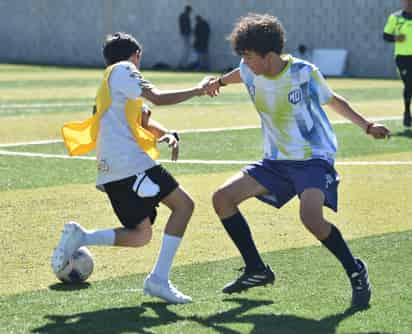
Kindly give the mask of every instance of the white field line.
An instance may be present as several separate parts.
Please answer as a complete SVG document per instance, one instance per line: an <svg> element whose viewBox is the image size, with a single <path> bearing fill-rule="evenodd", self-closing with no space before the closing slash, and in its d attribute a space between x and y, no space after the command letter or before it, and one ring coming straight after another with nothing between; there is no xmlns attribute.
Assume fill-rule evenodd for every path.
<svg viewBox="0 0 412 334"><path fill-rule="evenodd" d="M80 103L47 103L39 104L41 103L35 104L0 104L0 113L2 111L1 110L14 109L37 109L50 108L71 107L84 107L88 106L92 107L93 103L84 103L78 102Z"/></svg>
<svg viewBox="0 0 412 334"><path fill-rule="evenodd" d="M79 156L73 157L68 155L52 154L35 153L25 152L20 152L8 151L0 150L0 155L15 156L29 157L42 158L65 159L82 160L96 160L96 157L84 156ZM189 160L183 160L173 161L165 159L160 159L159 162L162 163L190 164L197 164L220 165L246 165L254 162L255 161L239 160L195 160L197 159ZM384 166L407 165L412 165L412 161L343 161L339 161L335 164L346 166Z"/></svg>
<svg viewBox="0 0 412 334"><path fill-rule="evenodd" d="M254 129L260 128L260 126L241 126L237 127L217 128L192 129L188 129L178 130L179 133L198 133L213 132L232 131ZM41 140L26 142L21 142L0 144L0 148L15 147L21 146L36 145L48 144L59 143L64 142L60 139L52 139L50 140ZM394 120L399 120L403 118L399 116L387 116L385 117L372 117L368 120L375 122ZM336 121L333 121L332 124L350 124L351 122L347 120L340 120Z"/></svg>
<svg viewBox="0 0 412 334"><path fill-rule="evenodd" d="M47 103L25 104L0 104L0 114L5 114L12 113L19 110L31 111L33 113L39 112L44 109L59 108L70 108L83 107L92 108L94 102L89 102L67 103ZM210 105L229 105L233 102L210 101L206 104ZM205 104L204 102L193 101L189 101L184 103L187 105L196 105Z"/></svg>

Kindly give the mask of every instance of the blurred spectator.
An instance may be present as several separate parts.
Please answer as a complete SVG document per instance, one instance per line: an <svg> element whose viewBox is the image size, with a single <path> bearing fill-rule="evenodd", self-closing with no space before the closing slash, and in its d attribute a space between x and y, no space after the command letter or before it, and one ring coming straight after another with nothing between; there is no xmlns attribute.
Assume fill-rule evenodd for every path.
<svg viewBox="0 0 412 334"><path fill-rule="evenodd" d="M294 55L298 58L304 60L311 62L312 60L312 55L310 51L308 50L307 46L303 44L299 44L297 50L296 50Z"/></svg>
<svg viewBox="0 0 412 334"><path fill-rule="evenodd" d="M403 123L405 127L411 127L411 113L410 108L412 96L412 0L403 0L403 8L389 15L384 30L383 38L384 40L395 44L394 51L396 64L404 86L403 92L404 106Z"/></svg>
<svg viewBox="0 0 412 334"><path fill-rule="evenodd" d="M192 35L191 19L190 15L192 10L192 6L186 5L184 11L180 14L178 22L179 24L179 31L181 36L182 42L182 50L181 57L179 63L179 68L187 68L189 64L189 59L191 52L191 33Z"/></svg>
<svg viewBox="0 0 412 334"><path fill-rule="evenodd" d="M196 23L194 29L194 50L196 54L196 60L194 65L193 63L193 68L200 70L209 70L208 50L208 46L210 33L210 28L208 23L205 19L198 15L196 17Z"/></svg>

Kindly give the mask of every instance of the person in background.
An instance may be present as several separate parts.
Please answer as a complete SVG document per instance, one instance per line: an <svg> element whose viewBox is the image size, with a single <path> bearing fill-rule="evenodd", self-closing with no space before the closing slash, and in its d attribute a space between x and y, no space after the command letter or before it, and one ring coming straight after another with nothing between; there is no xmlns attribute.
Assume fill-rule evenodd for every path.
<svg viewBox="0 0 412 334"><path fill-rule="evenodd" d="M305 60L309 62L311 62L311 53L308 49L306 45L302 44L299 44L297 49L294 55L295 56L300 59Z"/></svg>
<svg viewBox="0 0 412 334"><path fill-rule="evenodd" d="M191 52L191 36L192 32L191 19L190 15L192 11L192 6L188 5L184 7L184 11L180 14L178 22L179 26L179 30L182 42L182 50L181 57L179 63L179 68L184 69L189 65L189 60Z"/></svg>
<svg viewBox="0 0 412 334"><path fill-rule="evenodd" d="M210 27L208 23L204 18L197 14L196 18L196 22L194 30L194 43L193 47L196 54L197 59L195 63L195 69L200 70L209 70L209 63L208 48L210 33Z"/></svg>
<svg viewBox="0 0 412 334"><path fill-rule="evenodd" d="M403 0L403 8L389 15L386 24L384 28L383 39L388 42L395 44L394 51L396 65L397 67L404 86L403 93L404 106L403 123L405 127L411 127L411 113L410 109L412 94L412 0Z"/></svg>

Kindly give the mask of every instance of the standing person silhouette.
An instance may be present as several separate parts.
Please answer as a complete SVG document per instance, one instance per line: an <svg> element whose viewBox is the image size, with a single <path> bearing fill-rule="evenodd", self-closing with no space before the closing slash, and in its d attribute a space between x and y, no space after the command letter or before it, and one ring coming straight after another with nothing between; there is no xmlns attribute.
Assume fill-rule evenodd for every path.
<svg viewBox="0 0 412 334"><path fill-rule="evenodd" d="M383 38L384 40L395 44L394 51L396 64L401 78L404 85L403 95L404 103L403 123L405 127L411 127L411 115L410 108L412 93L412 0L403 0L403 8L389 15L384 30Z"/></svg>
<svg viewBox="0 0 412 334"><path fill-rule="evenodd" d="M184 7L184 11L180 14L178 22L179 24L179 30L182 41L182 50L181 57L179 63L179 68L185 69L188 65L189 59L191 51L191 37L192 31L191 20L190 15L192 11L192 7L188 5Z"/></svg>
<svg viewBox="0 0 412 334"><path fill-rule="evenodd" d="M197 14L196 18L196 22L194 30L194 48L197 58L195 64L195 68L199 70L209 70L208 52L208 48L210 32L210 27L208 23L204 18Z"/></svg>

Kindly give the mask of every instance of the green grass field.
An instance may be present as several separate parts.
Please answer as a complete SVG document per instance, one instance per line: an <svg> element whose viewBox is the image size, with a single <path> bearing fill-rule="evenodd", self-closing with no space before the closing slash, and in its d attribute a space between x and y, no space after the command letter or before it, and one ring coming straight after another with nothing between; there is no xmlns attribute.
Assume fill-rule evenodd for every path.
<svg viewBox="0 0 412 334"><path fill-rule="evenodd" d="M12 65L0 65L0 234L1 266L0 283L0 333L111 333L225 333L333 334L412 333L411 259L412 255L412 133L401 126L401 83L395 80L329 79L331 87L344 96L365 116L381 119L393 132L391 140L375 141L367 137L356 126L340 122L341 118L330 112L339 141L338 168L341 178L339 208L338 214L327 211L326 216L340 228L355 253L368 262L373 290L371 308L355 313L349 309L350 287L340 265L300 224L297 199L279 211L252 199L240 207L248 219L257 244L265 259L278 274L274 287L257 288L241 295L224 296L220 291L222 286L237 275L236 269L243 265L240 257L215 216L211 204L211 195L218 186L242 167L241 163L222 164L202 163L164 163L196 201L196 209L176 259L172 277L177 286L194 298L194 304L181 306L168 304L142 295L142 281L156 259L168 211L161 206L152 243L143 249L129 249L93 247L95 271L87 283L73 286L59 284L50 268L50 257L65 222L75 220L90 229L114 227L118 224L106 197L94 188L95 164L94 160L61 159L66 153L61 142L32 145L31 141L59 139L60 128L63 122L83 119L90 114L93 98L102 74L101 70ZM153 116L168 127L183 130L221 128L221 131L191 131L182 133L181 160L227 160L250 161L259 159L261 154L261 134L258 128L234 130L224 128L258 126L259 121L243 86L227 87L217 99L199 98L174 106L153 108ZM145 77L164 89L192 86L205 74L162 72L145 72ZM162 146L161 159L169 159L169 152Z"/></svg>

